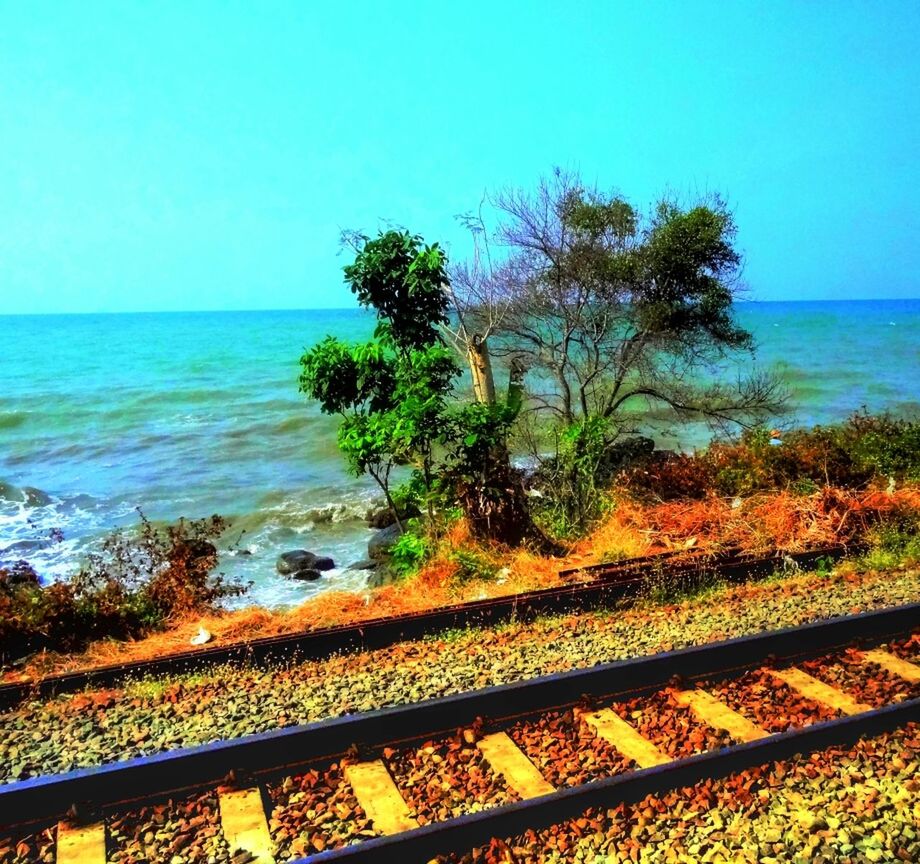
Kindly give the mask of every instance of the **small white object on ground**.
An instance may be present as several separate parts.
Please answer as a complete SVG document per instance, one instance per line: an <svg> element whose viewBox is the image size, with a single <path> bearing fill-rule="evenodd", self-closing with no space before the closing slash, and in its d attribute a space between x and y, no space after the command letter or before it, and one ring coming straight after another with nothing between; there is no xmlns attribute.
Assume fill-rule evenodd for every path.
<svg viewBox="0 0 920 864"><path fill-rule="evenodd" d="M197 634L190 639L190 644L195 645L200 645L209 642L212 638L212 634L201 625Z"/></svg>

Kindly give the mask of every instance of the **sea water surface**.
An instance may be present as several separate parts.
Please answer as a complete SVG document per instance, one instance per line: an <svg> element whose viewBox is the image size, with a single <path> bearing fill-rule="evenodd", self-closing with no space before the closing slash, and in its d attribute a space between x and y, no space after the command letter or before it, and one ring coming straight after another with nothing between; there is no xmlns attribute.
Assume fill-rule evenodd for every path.
<svg viewBox="0 0 920 864"><path fill-rule="evenodd" d="M361 589L367 574L346 570L348 564L363 557L370 534L362 518L378 494L370 480L349 477L335 443L335 418L325 417L298 392L299 356L328 332L347 339L365 339L373 330L373 319L361 310L42 316L0 316L3 349L0 353L0 561L28 558L47 579L69 572L87 550L112 528L136 523L138 506L153 520L224 514L234 525L223 539L222 571L254 583L246 601L280 607L329 588ZM780 371L792 390L798 423L836 422L860 407L920 414L920 300L739 303L738 321L753 332L758 343L757 366ZM316 583L296 583L275 573L276 555L296 547L331 555L341 566ZM696 427L666 444L688 448L705 443ZM63 542L49 542L51 529L63 531Z"/></svg>

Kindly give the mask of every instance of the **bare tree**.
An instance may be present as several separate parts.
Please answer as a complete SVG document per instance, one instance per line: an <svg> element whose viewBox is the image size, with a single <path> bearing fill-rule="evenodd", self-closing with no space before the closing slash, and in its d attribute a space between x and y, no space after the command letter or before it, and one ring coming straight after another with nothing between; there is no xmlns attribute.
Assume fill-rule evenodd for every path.
<svg viewBox="0 0 920 864"><path fill-rule="evenodd" d="M558 170L541 181L535 193L512 189L496 195L492 202L500 217L495 239L506 253L499 264L490 263L488 279L456 281L473 287L502 313L490 326L497 357L512 356L532 373L531 405L569 425L597 416L609 422L612 437L631 427L636 410L661 402L681 417L702 417L713 423L751 425L783 409L785 393L776 380L758 373L729 386L725 382L705 383L705 373L731 354L753 351L752 337L733 321L731 305L740 292L741 259L734 247L735 228L732 216L720 199L713 196L685 210L670 198L662 200L646 220L622 197L585 187L576 175ZM480 272L475 266L460 274Z"/></svg>
<svg viewBox="0 0 920 864"><path fill-rule="evenodd" d="M482 215L483 199L476 214L463 214L456 217L470 232L473 242L473 255L471 260L454 265L450 269L450 282L445 287L456 323L445 328L459 353L464 355L469 365L475 399L480 403L493 405L498 401L489 343L489 339L501 325L510 308L511 299L495 278L488 235Z"/></svg>

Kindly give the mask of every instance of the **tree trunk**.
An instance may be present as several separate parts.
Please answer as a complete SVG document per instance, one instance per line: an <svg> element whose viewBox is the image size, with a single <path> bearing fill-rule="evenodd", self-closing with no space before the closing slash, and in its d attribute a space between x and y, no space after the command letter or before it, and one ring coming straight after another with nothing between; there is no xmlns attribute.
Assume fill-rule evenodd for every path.
<svg viewBox="0 0 920 864"><path fill-rule="evenodd" d="M491 405L496 403L496 395L494 379L487 341L475 334L469 344L468 359L471 371L474 392L477 402Z"/></svg>
<svg viewBox="0 0 920 864"><path fill-rule="evenodd" d="M466 515L472 535L483 539L496 540L514 548L529 541L542 550L555 554L561 551L558 546L550 541L533 523L519 470L512 468L509 451L503 443L492 448L478 468L475 478L466 484L460 495L460 501ZM497 401L493 370L486 339L476 334L468 344L468 356L475 398L479 404L495 405ZM523 404L523 381L524 369L519 360L512 360L506 403L518 412Z"/></svg>

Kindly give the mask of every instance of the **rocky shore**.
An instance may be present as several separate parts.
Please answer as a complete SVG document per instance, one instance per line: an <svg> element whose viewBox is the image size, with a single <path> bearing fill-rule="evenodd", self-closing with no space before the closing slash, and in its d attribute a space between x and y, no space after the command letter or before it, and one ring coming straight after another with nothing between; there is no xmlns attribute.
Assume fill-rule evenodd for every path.
<svg viewBox="0 0 920 864"><path fill-rule="evenodd" d="M393 578L387 567L392 547L403 533L403 529L390 508L386 506L375 506L368 510L365 517L369 529L375 530L367 545L367 557L350 563L345 569L349 571L368 571L367 587L374 588L389 584ZM294 549L281 554L276 561L276 569L279 574L299 581L315 581L321 578L324 572L336 569L337 564L331 557L303 549ZM403 519L418 515L418 511L405 511L399 515Z"/></svg>

